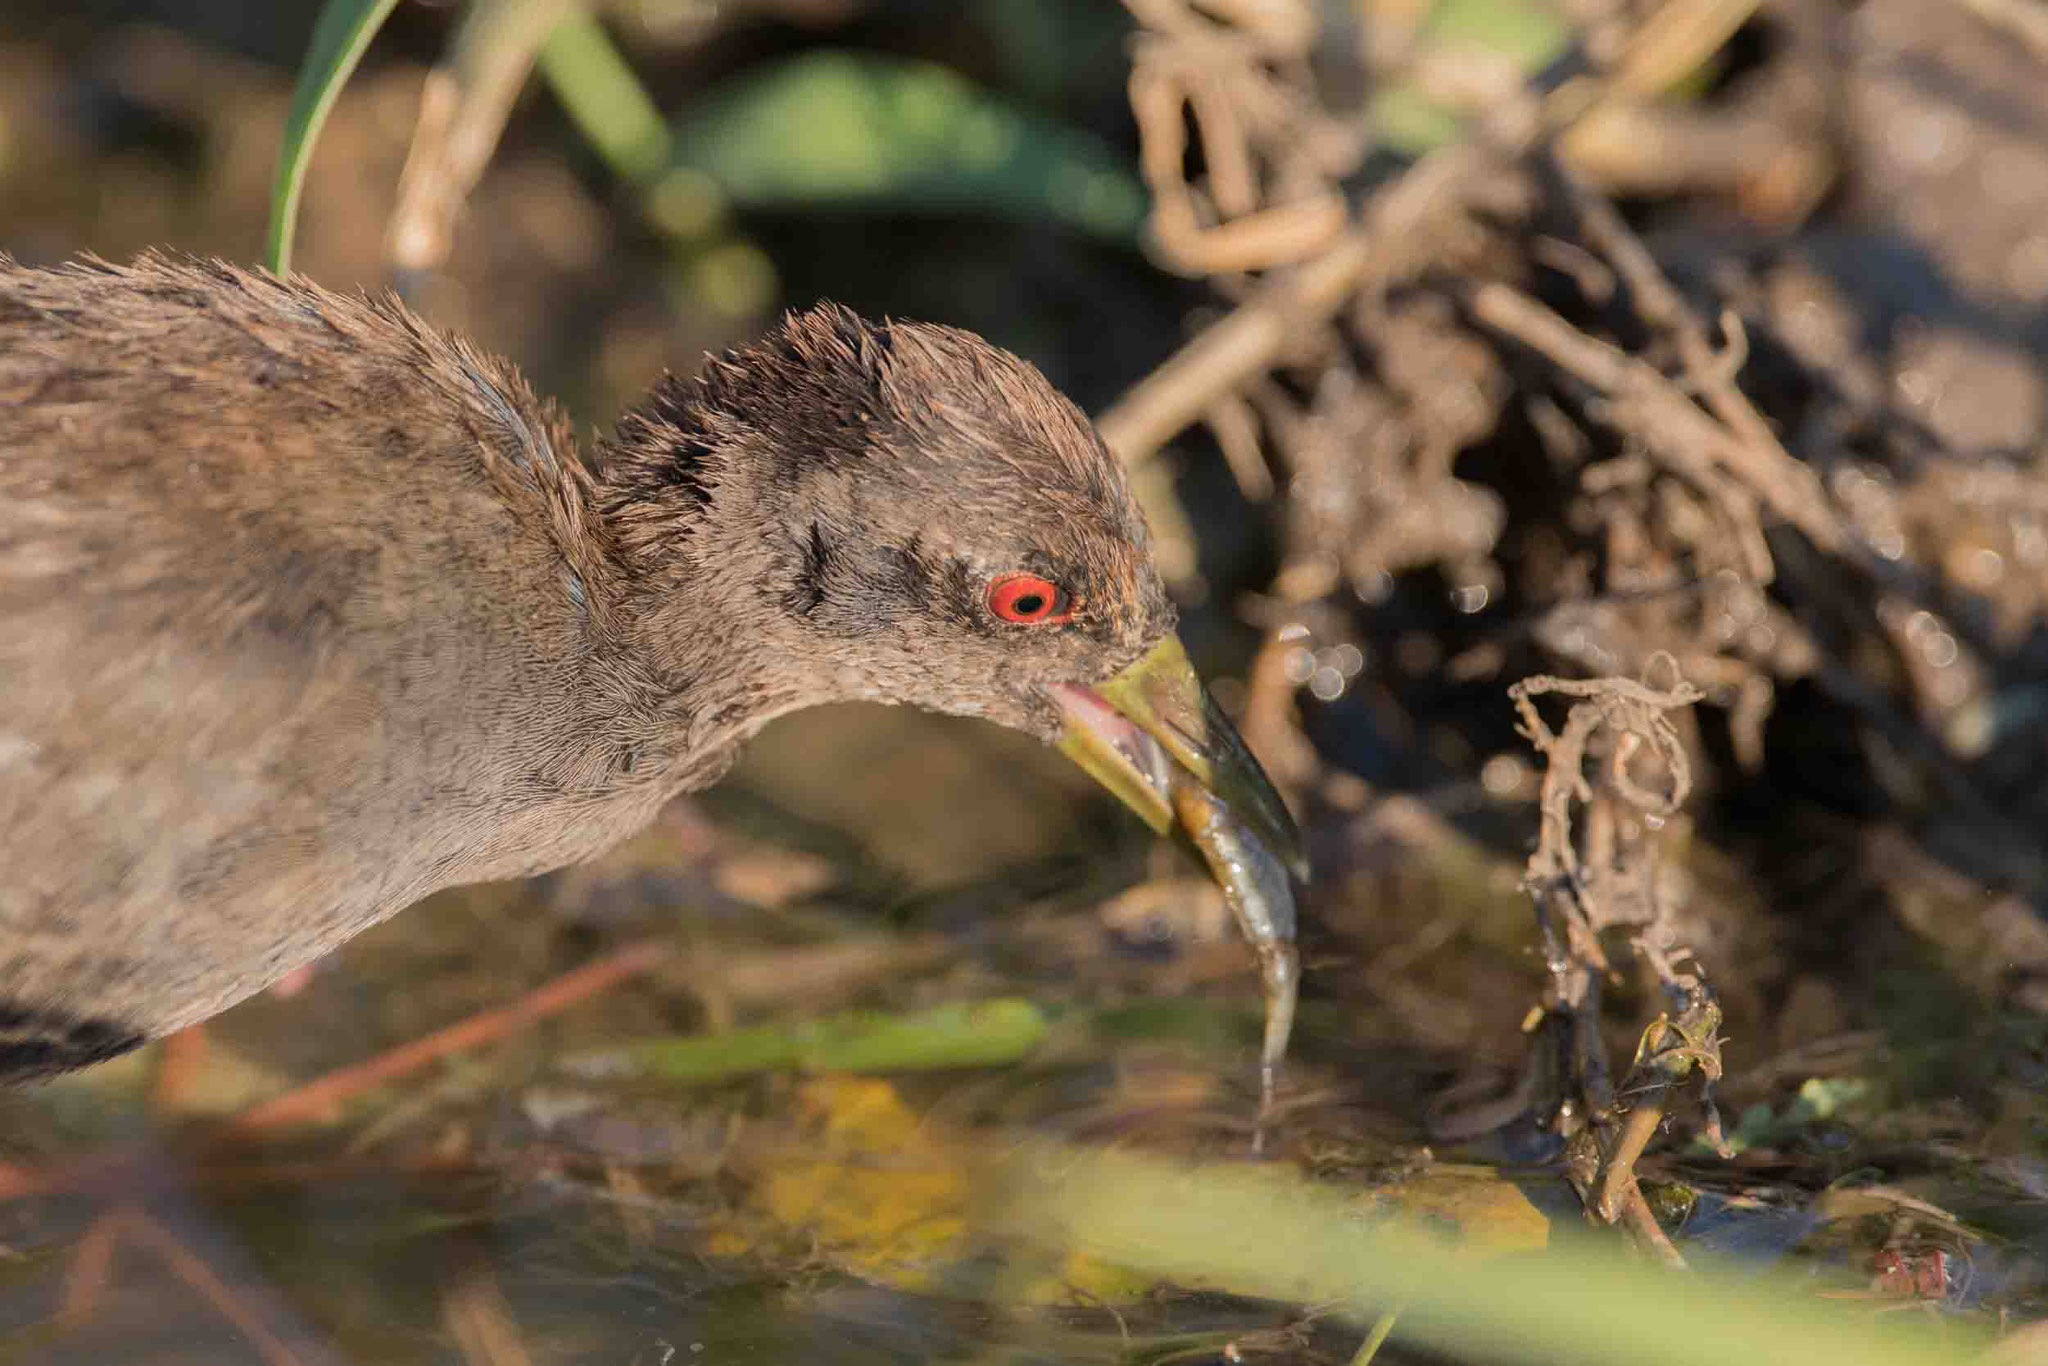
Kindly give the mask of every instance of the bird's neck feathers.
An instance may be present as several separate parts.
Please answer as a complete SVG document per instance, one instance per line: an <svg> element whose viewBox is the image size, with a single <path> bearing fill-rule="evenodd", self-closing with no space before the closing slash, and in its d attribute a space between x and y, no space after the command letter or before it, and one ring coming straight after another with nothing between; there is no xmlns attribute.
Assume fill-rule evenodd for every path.
<svg viewBox="0 0 2048 1366"><path fill-rule="evenodd" d="M649 572L675 562L679 548L697 548L692 573L713 556L744 549L757 517L785 513L821 473L858 468L870 447L892 426L883 373L893 348L889 327L866 322L845 308L827 304L788 316L754 343L713 358L693 377L666 376L623 418L599 452L604 512L626 560Z"/></svg>
<svg viewBox="0 0 2048 1366"><path fill-rule="evenodd" d="M729 419L693 401L690 384L666 376L637 406L625 413L598 449L599 500L605 523L622 557L636 573L663 578L685 567L714 535L716 522L726 513L729 495L714 512L713 504L731 472L732 458L726 447L738 434Z"/></svg>
<svg viewBox="0 0 2048 1366"><path fill-rule="evenodd" d="M822 701L781 616L766 609L767 586L786 576L782 531L798 491L774 488L768 440L748 412L718 401L701 381L668 377L622 418L596 449L596 507L627 587L622 615L632 648L673 704L685 751L727 755L773 715Z"/></svg>
<svg viewBox="0 0 2048 1366"><path fill-rule="evenodd" d="M691 378L664 377L596 449L596 500L609 542L624 567L632 603L624 615L659 674L676 682L676 696L687 695L702 724L703 702L752 726L781 711L860 694L858 681L833 668L819 668L816 643L787 602L806 574L818 524L846 525L848 488L872 475L877 453L910 441L900 395L891 386L901 338L891 325L868 323L844 308L828 304L789 315L755 342L715 357Z"/></svg>

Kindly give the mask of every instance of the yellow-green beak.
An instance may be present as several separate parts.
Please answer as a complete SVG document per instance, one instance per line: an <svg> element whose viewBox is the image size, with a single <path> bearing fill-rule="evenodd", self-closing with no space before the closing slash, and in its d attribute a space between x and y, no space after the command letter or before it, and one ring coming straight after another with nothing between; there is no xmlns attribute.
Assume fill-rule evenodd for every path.
<svg viewBox="0 0 2048 1366"><path fill-rule="evenodd" d="M1228 718L1208 694L1177 637L1170 634L1124 671L1093 687L1062 685L1054 690L1064 716L1059 749L1157 830L1168 834L1176 822L1173 786L1190 778L1205 789L1299 879L1307 880L1308 866L1299 831L1280 797Z"/></svg>

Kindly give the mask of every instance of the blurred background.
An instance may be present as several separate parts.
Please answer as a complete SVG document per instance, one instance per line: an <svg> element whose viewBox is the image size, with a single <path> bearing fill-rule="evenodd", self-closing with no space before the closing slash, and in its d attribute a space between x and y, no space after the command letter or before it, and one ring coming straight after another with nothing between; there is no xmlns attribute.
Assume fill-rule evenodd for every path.
<svg viewBox="0 0 2048 1366"><path fill-rule="evenodd" d="M1737 1253L1847 1294L2016 1330L2048 1308L2048 6L2033 0L629 0L599 6L401 2L336 104L307 175L294 266L330 288L398 288L420 313L512 358L590 430L648 385L815 299L971 328L1031 359L1099 421L1147 503L1192 652L1304 820L1318 870L1303 898L1304 1007L1269 1152L1320 1179L1522 1250L1585 1218L1584 1145L1611 1147L1631 1105L1665 1108L1631 1238L1657 1256ZM1217 891L1055 754L991 727L850 707L778 721L726 781L605 860L525 884L443 894L191 1039L0 1101L0 1362L1266 1361L1348 1362L1363 1328L1218 1281L1197 1287L1061 1249L1019 1255L970 1218L968 1154L1030 1133L1234 1163L1249 1153L1259 991ZM0 1L0 249L33 264L166 248L257 261L285 119L318 6L293 0ZM704 1060L705 1041L758 1040L854 1008L910 1019L963 1002L1019 1025L973 1068ZM1644 1028L1661 1014L1699 1027L1720 1103L1630 1071ZM460 1022L492 1019L491 1040L314 1101L297 1087ZM493 1014L602 955L657 939L681 949L523 1025ZM468 193L431 164L496 88L510 101ZM1285 1262L1282 1228L1245 1232ZM246 1121L282 1094L291 1122Z"/></svg>

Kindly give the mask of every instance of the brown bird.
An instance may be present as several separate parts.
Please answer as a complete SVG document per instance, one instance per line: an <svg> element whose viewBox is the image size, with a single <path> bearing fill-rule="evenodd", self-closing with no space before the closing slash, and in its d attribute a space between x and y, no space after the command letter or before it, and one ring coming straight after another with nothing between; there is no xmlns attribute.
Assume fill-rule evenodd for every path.
<svg viewBox="0 0 2048 1366"><path fill-rule="evenodd" d="M714 781L765 721L810 704L866 698L991 719L1058 744L1161 829L1175 772L1204 784L1276 852L1300 860L1287 812L1188 666L1126 482L1084 416L1027 363L951 327L865 320L831 305L800 313L686 381L667 376L590 451L509 366L386 301L347 296L215 262L148 256L125 268L94 261L41 271L0 258L0 1077L33 1077L100 1060L218 1012L440 887L540 873L596 854L645 825L667 798Z"/></svg>

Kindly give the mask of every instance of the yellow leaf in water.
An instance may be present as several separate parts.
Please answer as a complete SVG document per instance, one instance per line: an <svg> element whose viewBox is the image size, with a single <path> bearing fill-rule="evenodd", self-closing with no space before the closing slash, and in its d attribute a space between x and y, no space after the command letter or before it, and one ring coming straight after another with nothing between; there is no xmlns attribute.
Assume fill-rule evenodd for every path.
<svg viewBox="0 0 2048 1366"><path fill-rule="evenodd" d="M1116 1265L1084 1251L1074 1250L1061 1255L1057 1267L1047 1274L1030 1277L1014 1284L1009 1297L1022 1304L1040 1306L1100 1305L1132 1301L1159 1285L1156 1278Z"/></svg>
<svg viewBox="0 0 2048 1366"><path fill-rule="evenodd" d="M1437 1164L1403 1181L1370 1190L1362 1198L1375 1213L1402 1217L1427 1227L1433 1226L1453 1235L1460 1245L1482 1254L1499 1254L1537 1250L1547 1246L1550 1220L1515 1182L1502 1176L1498 1170L1478 1165Z"/></svg>
<svg viewBox="0 0 2048 1366"><path fill-rule="evenodd" d="M778 1227L810 1235L828 1255L851 1272L902 1287L926 1286L939 1268L959 1256L966 1229L968 1182L965 1154L951 1134L920 1121L888 1081L828 1075L804 1083L799 1094L801 1108L819 1135L808 1152L778 1161L764 1173L752 1192L752 1203Z"/></svg>

